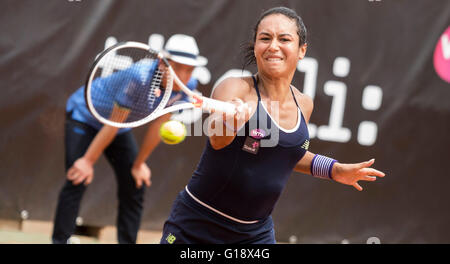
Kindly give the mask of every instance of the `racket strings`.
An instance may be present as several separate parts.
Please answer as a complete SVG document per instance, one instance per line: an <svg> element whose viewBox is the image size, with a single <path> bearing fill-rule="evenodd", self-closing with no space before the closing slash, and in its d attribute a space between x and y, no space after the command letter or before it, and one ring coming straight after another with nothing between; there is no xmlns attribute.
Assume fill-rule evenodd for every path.
<svg viewBox="0 0 450 264"><path fill-rule="evenodd" d="M161 89L160 89L163 76L164 72L160 69L162 67L158 67L153 77L148 95L150 108L154 109L155 98L156 100L157 96L161 96ZM157 89L159 89L159 92L157 92Z"/></svg>
<svg viewBox="0 0 450 264"><path fill-rule="evenodd" d="M166 95L166 91L161 88L167 68L164 63L157 57L157 53L151 52L147 50L132 48L124 48L104 55L98 63L99 66L94 74L95 75L90 88L90 94L95 111L103 118L116 123L131 123L141 120L145 118L158 108L159 104L164 103L164 99L168 99ZM166 78L168 83L170 78Z"/></svg>

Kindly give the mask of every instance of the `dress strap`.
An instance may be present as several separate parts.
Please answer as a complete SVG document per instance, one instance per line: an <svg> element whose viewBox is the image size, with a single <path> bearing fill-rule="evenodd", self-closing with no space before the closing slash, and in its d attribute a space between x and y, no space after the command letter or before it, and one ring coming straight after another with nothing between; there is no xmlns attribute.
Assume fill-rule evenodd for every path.
<svg viewBox="0 0 450 264"><path fill-rule="evenodd" d="M293 91L292 86L290 86L290 89L294 99L295 103L296 104L298 109L300 109L300 107L297 101Z"/></svg>
<svg viewBox="0 0 450 264"><path fill-rule="evenodd" d="M258 84L257 86L257 81L255 75L252 75L252 80L253 78L254 85L258 98L258 102L261 101L261 97L259 91Z"/></svg>
<svg viewBox="0 0 450 264"><path fill-rule="evenodd" d="M254 85L258 98L256 113L257 121L257 129L259 129L259 116L260 108L261 98L258 87L257 82L255 75L252 75L252 80L253 78Z"/></svg>

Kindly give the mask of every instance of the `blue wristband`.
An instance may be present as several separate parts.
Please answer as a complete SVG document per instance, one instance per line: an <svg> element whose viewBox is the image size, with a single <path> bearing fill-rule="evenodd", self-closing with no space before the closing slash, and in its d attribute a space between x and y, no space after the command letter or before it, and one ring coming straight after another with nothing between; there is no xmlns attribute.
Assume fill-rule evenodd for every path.
<svg viewBox="0 0 450 264"><path fill-rule="evenodd" d="M335 160L331 158L317 154L313 157L311 164L311 174L315 177L323 179L332 179L332 170L334 163L338 160Z"/></svg>

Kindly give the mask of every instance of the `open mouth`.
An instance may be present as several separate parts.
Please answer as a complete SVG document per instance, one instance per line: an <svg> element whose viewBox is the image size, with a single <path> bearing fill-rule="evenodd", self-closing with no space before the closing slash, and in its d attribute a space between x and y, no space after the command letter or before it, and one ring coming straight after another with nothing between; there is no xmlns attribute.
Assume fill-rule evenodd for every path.
<svg viewBox="0 0 450 264"><path fill-rule="evenodd" d="M282 61L283 59L282 58L278 58L277 56L277 58L271 57L270 58L266 58L267 61L272 62Z"/></svg>

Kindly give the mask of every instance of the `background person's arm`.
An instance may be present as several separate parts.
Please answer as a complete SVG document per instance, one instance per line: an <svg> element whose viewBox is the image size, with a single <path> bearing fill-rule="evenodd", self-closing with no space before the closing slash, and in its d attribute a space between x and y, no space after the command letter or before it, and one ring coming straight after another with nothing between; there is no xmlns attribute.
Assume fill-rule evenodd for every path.
<svg viewBox="0 0 450 264"><path fill-rule="evenodd" d="M147 131L145 135L138 154L135 160L131 171L134 179L136 183L136 187L139 188L144 184L151 186L151 171L145 162L159 143L161 140L159 134L159 129L163 123L170 120L171 114L169 113L158 118L152 121L149 125Z"/></svg>
<svg viewBox="0 0 450 264"><path fill-rule="evenodd" d="M76 160L72 166L67 172L67 179L71 181L75 186L83 182L86 186L92 182L94 174L93 169L94 164L96 163L100 156L106 148L112 141L116 135L119 129L115 127L104 125L99 131L90 144L84 155L80 158ZM128 116L129 112L126 108L117 107L115 106L112 111L111 118L113 120L121 121L125 120Z"/></svg>

